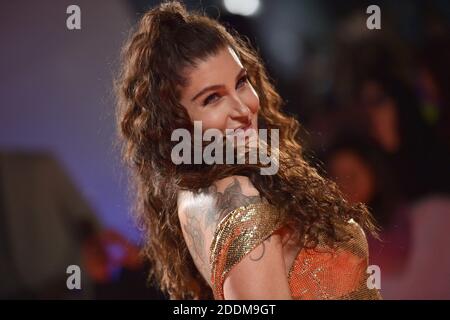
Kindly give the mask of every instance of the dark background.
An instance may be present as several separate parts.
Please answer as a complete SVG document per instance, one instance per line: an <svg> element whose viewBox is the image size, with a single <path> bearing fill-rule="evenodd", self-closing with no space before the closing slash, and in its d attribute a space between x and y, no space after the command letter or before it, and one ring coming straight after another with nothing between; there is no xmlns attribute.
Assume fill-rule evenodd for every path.
<svg viewBox="0 0 450 320"><path fill-rule="evenodd" d="M285 111L297 117L304 129L303 135L306 154L312 163L341 184L350 199L365 199L358 190L370 184L367 203L382 226L386 243L373 245L373 261L386 271L382 286L386 298L450 298L450 251L445 244L450 242L441 234L450 229L448 194L450 187L449 77L450 1L314 1L310 0L258 1L260 7L254 15L244 16L228 12L223 1L185 1L188 8L202 10L248 37L261 54L276 87L285 101ZM45 158L60 169L83 204L79 223L73 223L81 256L86 238L95 243L108 243L107 256L121 256L139 244L139 234L130 216L125 173L121 165L115 139L113 79L118 69L120 49L130 29L144 12L159 1L39 1L4 1L0 6L0 150L4 157L3 172L24 172L20 167L10 170L7 163L17 163L15 156ZM145 277L142 265L128 268L124 262L107 268L104 275L92 276L95 289L82 297L97 298L157 297L139 287ZM43 271L43 278L20 282L23 267L10 286L16 289L4 290L4 297L55 298L71 298L56 289L47 294L40 293L47 283L59 282ZM3 201L0 235L5 243L5 261L20 263L10 257L19 249L12 242L8 199ZM398 152L386 152L377 137L390 128L386 123L392 120L401 140ZM66 25L66 7L76 3L81 9L81 30L67 30ZM366 8L375 3L381 8L381 30L368 30ZM356 166L371 173L371 183L348 175ZM19 186L14 201L25 202L33 199ZM354 157L341 158L340 167L334 161L341 150L352 150ZM26 208L22 209L23 217L18 223L31 225ZM97 230L114 230L114 235L97 237ZM2 279L7 279L10 271L5 266L0 272ZM4 178L1 191L13 188ZM133 274L127 279L124 270L142 270ZM61 258L62 266L71 262ZM334 176L342 168L340 179ZM119 283L128 289L117 289ZM21 251L27 253L26 242ZM30 211L37 207L30 202ZM425 289L420 294L417 285Z"/></svg>

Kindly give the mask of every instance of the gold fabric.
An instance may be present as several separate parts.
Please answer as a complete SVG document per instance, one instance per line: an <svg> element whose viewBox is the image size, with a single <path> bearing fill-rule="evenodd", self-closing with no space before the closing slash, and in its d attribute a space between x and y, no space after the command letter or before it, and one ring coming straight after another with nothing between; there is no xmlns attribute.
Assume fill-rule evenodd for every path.
<svg viewBox="0 0 450 320"><path fill-rule="evenodd" d="M350 221L339 229L352 237L349 241L341 243L335 248L331 249L321 242L313 249L300 249L288 274L288 280L292 298L297 299L381 299L379 290L367 288L368 247L366 238L361 228L354 221ZM244 206L236 209L229 213L219 224L216 230L210 247L211 281L215 299L224 299L223 285L227 275L233 267L274 232L284 227L284 221L279 210L266 202Z"/></svg>

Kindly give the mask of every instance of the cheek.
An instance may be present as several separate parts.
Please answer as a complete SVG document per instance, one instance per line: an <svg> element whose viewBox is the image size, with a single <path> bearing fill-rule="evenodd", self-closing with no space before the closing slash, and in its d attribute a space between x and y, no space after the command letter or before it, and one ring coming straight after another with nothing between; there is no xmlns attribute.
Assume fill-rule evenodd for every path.
<svg viewBox="0 0 450 320"><path fill-rule="evenodd" d="M247 89L244 95L245 95L245 103L250 109L253 113L257 113L259 110L260 106L260 102L258 94L252 86L251 85L248 91Z"/></svg>
<svg viewBox="0 0 450 320"><path fill-rule="evenodd" d="M213 128L219 129L226 128L226 121L227 115L220 109L207 107L203 109L194 108L190 109L186 108L189 116L192 122L197 121L202 121L202 127L203 131L208 129Z"/></svg>
<svg viewBox="0 0 450 320"><path fill-rule="evenodd" d="M227 108L211 108L211 109L203 111L196 120L197 121L202 121L202 129L205 130L213 128L223 131L227 128L227 123L228 115L226 112Z"/></svg>

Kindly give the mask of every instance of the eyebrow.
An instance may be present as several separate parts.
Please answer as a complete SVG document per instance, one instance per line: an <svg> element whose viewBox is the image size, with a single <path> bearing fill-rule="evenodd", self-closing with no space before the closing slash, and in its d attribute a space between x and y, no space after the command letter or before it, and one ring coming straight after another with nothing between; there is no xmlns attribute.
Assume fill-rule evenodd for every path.
<svg viewBox="0 0 450 320"><path fill-rule="evenodd" d="M225 86L222 84L220 85L212 85L207 87L203 89L192 98L191 101L193 101L205 93L209 91L216 90L221 88ZM237 76L236 77L236 81L243 75L248 72L247 71L245 68L241 68Z"/></svg>

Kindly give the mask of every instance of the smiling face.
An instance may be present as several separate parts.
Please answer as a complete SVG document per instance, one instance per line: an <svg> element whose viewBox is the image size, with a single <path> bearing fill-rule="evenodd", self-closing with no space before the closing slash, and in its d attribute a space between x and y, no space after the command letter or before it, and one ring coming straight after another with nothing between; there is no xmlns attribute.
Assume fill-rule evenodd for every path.
<svg viewBox="0 0 450 320"><path fill-rule="evenodd" d="M217 54L202 61L194 68L190 68L186 72L188 80L188 85L181 89L181 95L180 102L186 109L192 121L202 121L202 127L203 131L213 128L218 129L225 134L225 129L236 129L241 128L258 130L258 125L259 97L254 89L248 80L246 71L236 54L231 48L227 47L220 50Z"/></svg>

